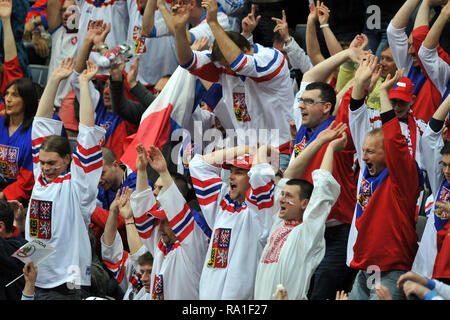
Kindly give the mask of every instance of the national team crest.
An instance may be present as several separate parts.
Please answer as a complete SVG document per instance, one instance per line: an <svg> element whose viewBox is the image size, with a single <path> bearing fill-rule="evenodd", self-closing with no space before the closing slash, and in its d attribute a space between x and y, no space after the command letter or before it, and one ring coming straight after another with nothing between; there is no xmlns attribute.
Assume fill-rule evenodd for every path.
<svg viewBox="0 0 450 320"><path fill-rule="evenodd" d="M212 245L210 257L209 261L207 262L207 266L211 268L226 268L227 266L228 256L230 244L231 234L231 228L220 228L215 230Z"/></svg>
<svg viewBox="0 0 450 320"><path fill-rule="evenodd" d="M245 94L243 93L233 92L233 101L234 111L237 121L242 122L247 122L251 121L251 120L245 101Z"/></svg>
<svg viewBox="0 0 450 320"><path fill-rule="evenodd" d="M18 173L18 164L17 164L19 153L19 148L15 147L0 145L0 165L1 173L4 177L13 179L17 179Z"/></svg>
<svg viewBox="0 0 450 320"><path fill-rule="evenodd" d="M444 186L443 185L440 191L439 198L440 203L441 202L445 202L449 201L450 195L450 190L448 189ZM447 220L449 217L449 213L446 211L440 208L436 207L434 212L436 216L443 220Z"/></svg>
<svg viewBox="0 0 450 320"><path fill-rule="evenodd" d="M371 186L369 182L363 177L361 182L361 186L360 193L358 196L357 201L360 206L361 206L362 210L363 211L364 211L370 199L372 194L371 190Z"/></svg>
<svg viewBox="0 0 450 320"><path fill-rule="evenodd" d="M52 235L51 232L51 227L52 209L53 205L52 201L43 201L39 200L31 199L30 204L30 236L33 237L43 239L50 239Z"/></svg>
<svg viewBox="0 0 450 320"><path fill-rule="evenodd" d="M155 275L154 280L154 282L152 292L152 299L155 300L164 300L164 296L163 279L163 275L161 274L157 275Z"/></svg>
<svg viewBox="0 0 450 320"><path fill-rule="evenodd" d="M294 154L296 158L305 148L307 144L307 141L305 136L304 136L300 143L294 145L293 150L294 148Z"/></svg>
<svg viewBox="0 0 450 320"><path fill-rule="evenodd" d="M133 31L133 39L135 42L135 50L136 54L142 54L146 52L146 48L145 44L146 38L142 37L140 37L141 28L137 26L134 26Z"/></svg>

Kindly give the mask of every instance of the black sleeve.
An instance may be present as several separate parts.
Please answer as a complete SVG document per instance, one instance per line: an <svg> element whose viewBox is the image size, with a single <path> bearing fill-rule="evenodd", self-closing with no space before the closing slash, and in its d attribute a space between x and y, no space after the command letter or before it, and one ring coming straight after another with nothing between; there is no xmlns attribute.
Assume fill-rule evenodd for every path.
<svg viewBox="0 0 450 320"><path fill-rule="evenodd" d="M116 81L110 80L111 107L113 112L123 119L133 124L139 125L141 117L147 106L144 107L140 102L137 102L127 99L125 95L125 89L123 81Z"/></svg>
<svg viewBox="0 0 450 320"><path fill-rule="evenodd" d="M356 100L352 98L351 98L349 106L351 111L355 111L360 108L363 104L365 100L365 97L359 100Z"/></svg>
<svg viewBox="0 0 450 320"><path fill-rule="evenodd" d="M141 104L145 107L144 110L145 111L149 105L153 102L156 97L143 85L138 81L136 85L132 88L130 89L130 93L136 97Z"/></svg>

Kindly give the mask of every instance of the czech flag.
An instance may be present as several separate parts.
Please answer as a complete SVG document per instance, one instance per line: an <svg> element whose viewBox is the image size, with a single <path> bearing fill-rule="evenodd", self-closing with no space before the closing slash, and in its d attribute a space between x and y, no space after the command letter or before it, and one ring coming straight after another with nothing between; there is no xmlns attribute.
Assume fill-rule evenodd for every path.
<svg viewBox="0 0 450 320"><path fill-rule="evenodd" d="M137 159L136 145L142 143L147 149L150 145L154 145L161 149L164 145L170 141L171 133L177 129L186 127L191 118L195 100L196 88L196 81L197 77L191 74L184 68L178 66L161 92L142 115L137 133L127 137L124 149L125 151L120 160L134 171L136 171L136 157Z"/></svg>

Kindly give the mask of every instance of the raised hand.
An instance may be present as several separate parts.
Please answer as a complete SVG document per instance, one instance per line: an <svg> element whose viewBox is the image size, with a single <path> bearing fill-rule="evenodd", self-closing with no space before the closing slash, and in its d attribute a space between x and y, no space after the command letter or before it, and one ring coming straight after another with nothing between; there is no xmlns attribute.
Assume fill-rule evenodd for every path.
<svg viewBox="0 0 450 320"><path fill-rule="evenodd" d="M351 48L359 48L363 50L367 47L368 43L368 39L366 35L363 33L356 35L354 39L352 41L349 46Z"/></svg>
<svg viewBox="0 0 450 320"><path fill-rule="evenodd" d="M395 86L398 81L403 77L404 71L405 69L403 68L396 71L394 76L392 78L390 74L388 74L386 78L383 82L380 87L380 91L388 91Z"/></svg>
<svg viewBox="0 0 450 320"><path fill-rule="evenodd" d="M161 174L162 173L166 171L167 171L167 165L164 157L160 150L155 146L150 146L150 148L148 152L150 157L150 166L156 171Z"/></svg>
<svg viewBox="0 0 450 320"><path fill-rule="evenodd" d="M127 187L123 189L121 194L119 198L119 208L120 214L124 219L126 221L132 219L133 219L133 212L131 207L130 198L131 194L133 193L133 189L128 187Z"/></svg>
<svg viewBox="0 0 450 320"><path fill-rule="evenodd" d="M96 74L98 70L98 66L93 62L91 60L87 60L89 61L86 61L86 68L79 76L79 82L89 82Z"/></svg>
<svg viewBox="0 0 450 320"><path fill-rule="evenodd" d="M311 2L308 7L310 12L307 18L307 19L309 22L313 22L315 23L318 19L318 14L317 9L314 3L315 2ZM318 2L319 4L319 1Z"/></svg>
<svg viewBox="0 0 450 320"><path fill-rule="evenodd" d="M252 3L251 10L251 11L247 16L243 18L241 23L243 34L247 39L251 34L258 24L261 17L260 15L255 18L255 7Z"/></svg>
<svg viewBox="0 0 450 320"><path fill-rule="evenodd" d="M150 161L150 157L147 151L143 145L142 144L138 144L136 147L137 152L136 165L137 170L140 171L146 170L147 166L147 165Z"/></svg>
<svg viewBox="0 0 450 320"><path fill-rule="evenodd" d="M330 10L325 5L322 1L318 7L317 5L317 10L318 18L320 25L327 24L329 19L330 14Z"/></svg>
<svg viewBox="0 0 450 320"><path fill-rule="evenodd" d="M176 4L172 6L171 17L172 22L173 26L175 29L186 28L186 24L188 23L190 17L190 13L191 7L190 9L189 5L183 4Z"/></svg>
<svg viewBox="0 0 450 320"><path fill-rule="evenodd" d="M11 17L12 9L12 0L0 0L0 18L3 19L7 19Z"/></svg>
<svg viewBox="0 0 450 320"><path fill-rule="evenodd" d="M375 55L369 54L361 63L356 71L354 76L356 84L360 85L366 89L369 87L371 78L374 73L374 72L377 67L377 59L378 59Z"/></svg>
<svg viewBox="0 0 450 320"><path fill-rule="evenodd" d="M123 69L124 71L125 65L125 61L126 60L122 59L120 64L113 64L111 69L110 70L111 79L115 81L122 81Z"/></svg>
<svg viewBox="0 0 450 320"><path fill-rule="evenodd" d="M208 23L217 23L217 17L218 9L217 0L203 0L201 6L207 10L206 18Z"/></svg>
<svg viewBox="0 0 450 320"><path fill-rule="evenodd" d="M335 121L333 121L328 127L318 134L317 139L323 143L324 144L329 142L339 137L344 133L347 128L347 124L343 123L338 123L335 127Z"/></svg>
<svg viewBox="0 0 450 320"><path fill-rule="evenodd" d="M114 200L112 201L110 205L109 212L111 214L118 214L119 212L119 204L120 192L120 188L116 193Z"/></svg>
<svg viewBox="0 0 450 320"><path fill-rule="evenodd" d="M73 57L70 57L66 59L63 59L56 69L53 71L50 77L55 80L60 81L68 77L72 74L75 65L75 61Z"/></svg>
<svg viewBox="0 0 450 320"><path fill-rule="evenodd" d="M286 18L285 10L282 10L282 17L281 19L274 17L270 18L273 20L277 23L277 24L273 30L273 32L277 32L278 31L284 40L288 39L290 37L288 28L288 24Z"/></svg>
<svg viewBox="0 0 450 320"><path fill-rule="evenodd" d="M209 38L205 36L206 37L201 37L197 39L196 38L194 42L191 46L191 50L195 51L199 51L203 49L208 43L209 42Z"/></svg>

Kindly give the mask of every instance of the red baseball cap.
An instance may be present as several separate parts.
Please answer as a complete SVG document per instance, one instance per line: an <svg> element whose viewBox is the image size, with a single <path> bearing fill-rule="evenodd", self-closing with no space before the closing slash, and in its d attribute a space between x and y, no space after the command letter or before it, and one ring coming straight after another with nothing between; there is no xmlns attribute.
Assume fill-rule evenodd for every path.
<svg viewBox="0 0 450 320"><path fill-rule="evenodd" d="M408 102L412 101L413 97L414 93L413 95L414 86L411 81L408 77L402 77L390 91L389 89L388 95L389 99L399 99Z"/></svg>
<svg viewBox="0 0 450 320"><path fill-rule="evenodd" d="M251 169L253 158L253 156L248 154L244 154L239 156L232 160L228 160L226 161L222 164L222 168L226 169L230 169L232 165L233 166L244 169L249 170Z"/></svg>

